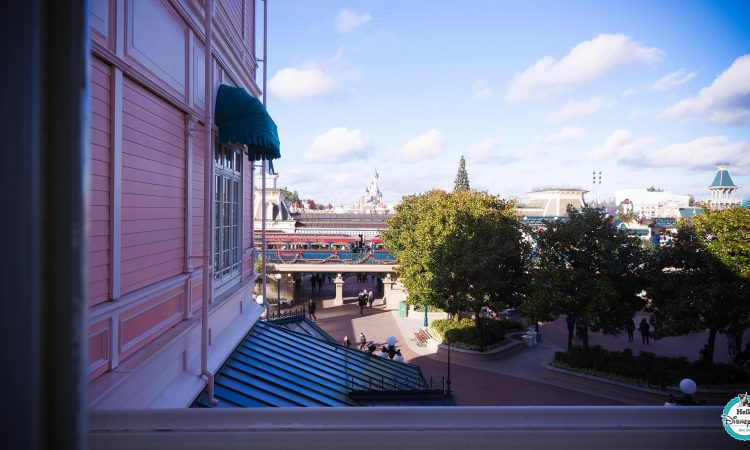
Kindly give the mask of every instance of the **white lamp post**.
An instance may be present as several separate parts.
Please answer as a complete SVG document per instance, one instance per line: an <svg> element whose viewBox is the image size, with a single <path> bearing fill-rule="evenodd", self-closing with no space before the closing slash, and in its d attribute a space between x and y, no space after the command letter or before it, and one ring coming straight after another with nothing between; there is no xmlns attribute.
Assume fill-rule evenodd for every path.
<svg viewBox="0 0 750 450"><path fill-rule="evenodd" d="M281 312L280 297L280 281L282 277L280 273L275 273L274 277L277 281L277 305L278 315L280 316Z"/></svg>

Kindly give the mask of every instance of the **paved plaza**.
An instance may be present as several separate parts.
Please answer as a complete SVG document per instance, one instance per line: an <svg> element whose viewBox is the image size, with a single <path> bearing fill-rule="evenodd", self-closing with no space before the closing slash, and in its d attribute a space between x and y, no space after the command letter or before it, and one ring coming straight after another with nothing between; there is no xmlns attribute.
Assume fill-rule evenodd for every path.
<svg viewBox="0 0 750 450"><path fill-rule="evenodd" d="M480 360L461 358L454 351L451 363L451 387L460 405L475 406L508 405L512 406L533 405L659 405L668 397L659 393L646 394L569 375L557 373L543 368L543 364L551 361L555 352L565 348L567 336L565 320L558 320L541 326L543 340L533 348L520 347L507 352L494 359ZM434 346L419 347L413 335L423 324L423 316L399 317L398 311L386 309L381 300L376 298L373 308L366 308L361 317L355 296L363 289L374 290L375 284L370 277L364 282L358 282L355 275L346 278L344 293L345 302L344 306L333 306L334 283L325 283L320 293L317 289L312 295L309 283L304 284L303 299L314 298L318 304L317 323L334 338L341 341L347 336L356 347L360 331L379 348L384 345L388 336L395 336L406 362L419 365L428 382L432 381L434 387L440 388L447 379L448 371L447 357L437 354ZM706 339L705 333L653 341L648 345L643 345L637 329L634 342L628 342L627 334L616 337L591 333L590 345L599 345L612 350L631 348L635 352L644 350L667 356L684 356L695 360ZM719 335L716 346L716 361L729 363L724 336Z"/></svg>

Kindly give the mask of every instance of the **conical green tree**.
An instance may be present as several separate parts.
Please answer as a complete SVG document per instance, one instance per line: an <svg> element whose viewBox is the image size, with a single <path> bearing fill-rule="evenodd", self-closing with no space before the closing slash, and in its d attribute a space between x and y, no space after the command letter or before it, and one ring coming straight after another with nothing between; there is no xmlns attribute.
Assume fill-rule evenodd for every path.
<svg viewBox="0 0 750 450"><path fill-rule="evenodd" d="M465 159L462 153L459 163L457 174L455 180L454 191L465 191L470 190L469 180L465 165Z"/></svg>

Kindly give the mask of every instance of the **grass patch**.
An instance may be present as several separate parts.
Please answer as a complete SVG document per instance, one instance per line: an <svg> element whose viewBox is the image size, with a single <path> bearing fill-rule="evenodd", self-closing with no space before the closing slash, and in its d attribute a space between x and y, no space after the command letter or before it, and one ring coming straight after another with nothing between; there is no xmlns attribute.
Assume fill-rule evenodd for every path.
<svg viewBox="0 0 750 450"><path fill-rule="evenodd" d="M678 385L683 378L690 378L701 387L746 387L750 379L745 371L732 365L724 364L711 364L704 361L691 362L684 358L675 358L661 357L649 352L642 352L636 357L629 348L622 351L608 351L598 346L594 346L588 352L576 347L568 351L556 353L553 362L554 366L620 381L655 388Z"/></svg>
<svg viewBox="0 0 750 450"><path fill-rule="evenodd" d="M475 321L471 319L466 318L457 321L450 319L434 320L431 324L430 329L431 335L443 343L450 342L452 346L465 349L479 351L481 347L480 344L480 333ZM520 322L500 319L483 318L483 327L484 347L485 351L490 350L506 343L505 335L506 331L521 329L524 327Z"/></svg>

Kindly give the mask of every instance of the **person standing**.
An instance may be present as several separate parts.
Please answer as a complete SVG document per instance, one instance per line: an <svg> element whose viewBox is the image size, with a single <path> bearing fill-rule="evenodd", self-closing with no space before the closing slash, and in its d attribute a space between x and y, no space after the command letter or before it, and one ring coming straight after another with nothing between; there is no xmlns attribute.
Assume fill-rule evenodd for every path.
<svg viewBox="0 0 750 450"><path fill-rule="evenodd" d="M316 303L313 299L309 299L308 309L310 316L313 320L317 321L316 315L315 314L317 307Z"/></svg>
<svg viewBox="0 0 750 450"><path fill-rule="evenodd" d="M625 329L628 335L629 342L633 342L634 340L634 336L635 326L632 319L627 319L626 323L625 324Z"/></svg>
<svg viewBox="0 0 750 450"><path fill-rule="evenodd" d="M360 315L363 316L364 314L364 307L366 303L365 297L364 293L360 293L358 297L358 304L360 312Z"/></svg>
<svg viewBox="0 0 750 450"><path fill-rule="evenodd" d="M347 347L351 347L351 343L347 336L345 336L343 340L343 345L345 345Z"/></svg>
<svg viewBox="0 0 750 450"><path fill-rule="evenodd" d="M374 295L373 291L369 291L368 296L368 305L371 309L374 301Z"/></svg>
<svg viewBox="0 0 750 450"><path fill-rule="evenodd" d="M359 350L364 351L367 346L367 340L363 332L360 332L359 339L360 344L359 349Z"/></svg>
<svg viewBox="0 0 750 450"><path fill-rule="evenodd" d="M639 324L639 328L642 338L642 343L646 345L650 344L649 340L650 336L650 326L647 321L646 318L642 318L642 319Z"/></svg>

